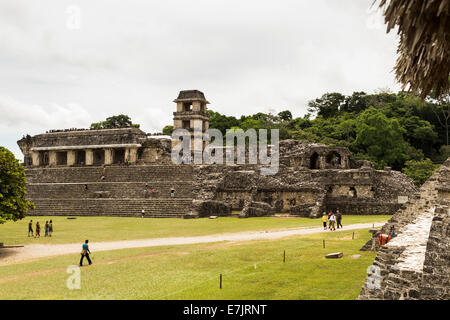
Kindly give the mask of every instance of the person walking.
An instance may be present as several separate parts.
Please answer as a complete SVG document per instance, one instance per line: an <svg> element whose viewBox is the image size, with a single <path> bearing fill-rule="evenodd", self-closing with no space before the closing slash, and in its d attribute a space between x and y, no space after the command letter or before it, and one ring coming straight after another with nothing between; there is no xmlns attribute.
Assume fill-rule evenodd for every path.
<svg viewBox="0 0 450 320"><path fill-rule="evenodd" d="M322 219L324 230L326 230L327 229L328 217L327 213L324 210L323 214Z"/></svg>
<svg viewBox="0 0 450 320"><path fill-rule="evenodd" d="M52 237L53 229L53 224L52 220L50 220L49 225L49 236Z"/></svg>
<svg viewBox="0 0 450 320"><path fill-rule="evenodd" d="M143 208L141 212L142 218L146 217L145 216L145 211Z"/></svg>
<svg viewBox="0 0 450 320"><path fill-rule="evenodd" d="M333 214L334 214L331 210L328 214L329 228L330 230L331 228L331 224L330 219Z"/></svg>
<svg viewBox="0 0 450 320"><path fill-rule="evenodd" d="M336 215L336 220L337 228L338 230L340 226L341 230L343 228L342 223L342 215L339 210L337 210Z"/></svg>
<svg viewBox="0 0 450 320"><path fill-rule="evenodd" d="M335 215L332 213L329 219L330 229L331 231L335 231L336 229L335 227L336 219Z"/></svg>
<svg viewBox="0 0 450 320"><path fill-rule="evenodd" d="M85 256L88 261L89 265L93 264L92 263L90 258L89 255L92 252L90 252L88 244L89 240L85 240L85 242L82 246L81 256L80 263L80 268L83 264L83 260Z"/></svg>
<svg viewBox="0 0 450 320"><path fill-rule="evenodd" d="M45 237L48 237L49 233L49 226L48 221L46 221L45 226Z"/></svg>
<svg viewBox="0 0 450 320"><path fill-rule="evenodd" d="M175 197L175 191L173 187L170 191L170 195L172 199L173 198Z"/></svg>
<svg viewBox="0 0 450 320"><path fill-rule="evenodd" d="M35 237L40 237L40 225L38 221L36 224L36 233Z"/></svg>
<svg viewBox="0 0 450 320"><path fill-rule="evenodd" d="M30 237L30 232L31 234L32 238L34 234L32 225L32 221L31 219L28 225L28 237Z"/></svg>

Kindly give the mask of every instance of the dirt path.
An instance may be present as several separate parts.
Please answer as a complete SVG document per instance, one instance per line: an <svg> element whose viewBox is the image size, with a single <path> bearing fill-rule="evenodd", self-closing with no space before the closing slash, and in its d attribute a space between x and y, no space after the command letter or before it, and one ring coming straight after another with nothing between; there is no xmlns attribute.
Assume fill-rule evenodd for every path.
<svg viewBox="0 0 450 320"><path fill-rule="evenodd" d="M305 235L317 233L329 232L331 231L324 231L323 228L298 228L280 231L256 231L235 233L223 234L218 234L202 236L162 238L133 240L106 242L100 242L90 243L89 246L92 252L131 248L180 245L207 243L226 241L234 241L269 240L298 235ZM8 248L0 249L0 266L26 262L46 257L70 254L75 254L81 252L81 242L74 244L48 244L44 245L34 244L18 248ZM355 224L346 226L336 232L368 228L372 227L374 223L365 223L363 224ZM385 223L375 223L374 227L381 227Z"/></svg>

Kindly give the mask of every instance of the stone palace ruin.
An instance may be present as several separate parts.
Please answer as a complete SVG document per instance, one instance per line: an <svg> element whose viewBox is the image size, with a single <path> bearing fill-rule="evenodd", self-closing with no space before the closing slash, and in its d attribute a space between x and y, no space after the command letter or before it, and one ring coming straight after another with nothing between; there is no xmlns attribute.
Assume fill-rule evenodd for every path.
<svg viewBox="0 0 450 320"><path fill-rule="evenodd" d="M339 210L344 214L393 214L416 193L417 189L411 180L403 174L389 169L375 170L370 162L354 160L347 148L328 146L291 140L281 141L279 146L280 166L278 173L272 176L266 176L259 174L264 165L173 164L171 160L171 150L178 142L167 136L147 134L136 127L127 128L95 130L83 129L52 130L42 134L25 137L17 142L23 154L27 180L27 197L37 205L30 215L56 215L141 216L141 211L145 210L145 217L177 217L192 218L212 215L223 216L239 213L241 217L264 216L282 213L295 216L317 217L325 210ZM194 134L194 128L201 128L202 133L209 128L207 101L203 93L197 90L181 91L175 102L177 106L174 115L174 129L183 128ZM170 196L172 190L176 196Z"/></svg>

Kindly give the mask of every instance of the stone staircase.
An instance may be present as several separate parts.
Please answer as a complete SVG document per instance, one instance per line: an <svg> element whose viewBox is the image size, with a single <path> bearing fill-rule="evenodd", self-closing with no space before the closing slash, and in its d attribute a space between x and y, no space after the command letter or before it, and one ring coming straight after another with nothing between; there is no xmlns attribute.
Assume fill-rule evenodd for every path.
<svg viewBox="0 0 450 320"><path fill-rule="evenodd" d="M118 216L141 217L141 211L145 209L145 217L161 218L166 217L182 217L190 212L193 198L192 171L192 166L158 165L149 165L145 166L112 166L106 168L105 179L100 179L103 173L103 167L70 167L26 169L27 183L27 198L36 205L36 209L30 211L29 215L88 216ZM175 189L175 198L170 197L171 188ZM148 185L146 194L144 191L146 184ZM152 189L156 189L157 193L152 193Z"/></svg>
<svg viewBox="0 0 450 320"><path fill-rule="evenodd" d="M444 164L439 170L422 185L418 192L413 195L406 204L402 205L395 215L392 216L379 232L374 233L372 237L361 249L363 251L378 251L379 248L378 243L378 235L381 233L388 234L393 226L396 233L401 229L411 223L421 215L424 211L429 210L436 206L436 202L438 199L438 188L440 184L439 181L445 174L443 173L448 169Z"/></svg>

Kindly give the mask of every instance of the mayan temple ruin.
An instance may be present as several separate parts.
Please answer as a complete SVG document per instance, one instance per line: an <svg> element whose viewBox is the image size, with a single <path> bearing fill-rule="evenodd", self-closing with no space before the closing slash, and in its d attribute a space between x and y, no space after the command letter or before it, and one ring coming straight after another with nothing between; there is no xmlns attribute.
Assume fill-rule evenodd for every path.
<svg viewBox="0 0 450 320"><path fill-rule="evenodd" d="M179 142L166 136L150 135L137 128L120 128L120 129L84 130L73 129L55 130L42 134L24 137L18 143L24 155L24 162L26 169L28 198L35 203L36 209L30 212L31 215L57 215L140 216L143 209L148 217L179 217L190 218L218 215L225 216L239 211L241 217L264 216L280 213L308 217L317 217L325 210L339 210L344 214L394 214L417 190L412 181L402 173L391 170L375 170L370 162L354 160L346 148L334 147L291 140L281 141L279 148L280 167L277 173L271 176L260 175L263 165L217 165L172 164L171 159L171 149ZM209 128L208 115L206 111L207 101L203 93L197 90L181 91L174 101L177 106L174 115L174 128L183 128L195 135L195 127L203 132ZM170 197L171 190L175 190L175 197Z"/></svg>
<svg viewBox="0 0 450 320"><path fill-rule="evenodd" d="M374 232L372 239L361 250L379 250L370 273L358 299L384 299L388 300L397 299L441 299L448 300L450 296L450 198L450 158L440 168L420 189L383 227L380 231ZM388 233L393 229L397 235L385 245L379 246L378 241L379 235Z"/></svg>

